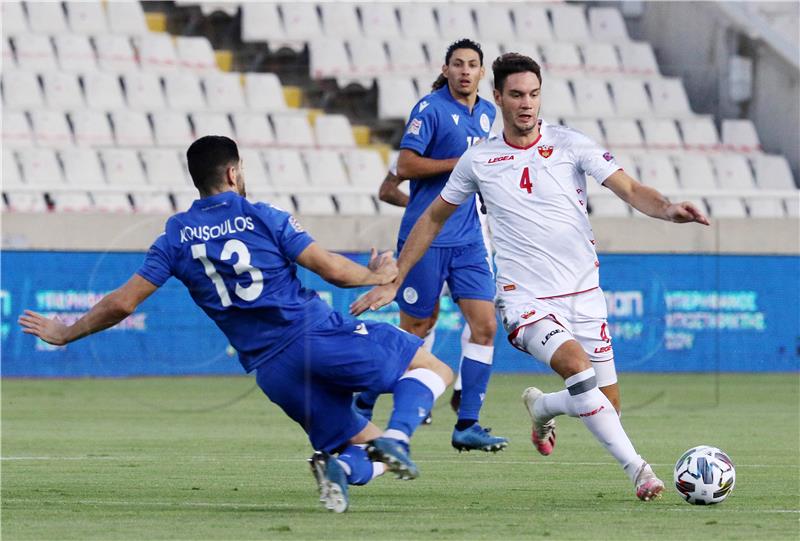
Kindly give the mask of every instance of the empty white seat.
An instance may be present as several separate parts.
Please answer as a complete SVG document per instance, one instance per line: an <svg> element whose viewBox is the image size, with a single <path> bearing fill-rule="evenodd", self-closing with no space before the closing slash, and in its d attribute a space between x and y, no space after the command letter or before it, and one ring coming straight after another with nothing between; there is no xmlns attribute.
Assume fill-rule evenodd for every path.
<svg viewBox="0 0 800 541"><path fill-rule="evenodd" d="M438 17L439 35L444 39L452 41L466 37L471 37L476 35L471 8L471 4L461 3L441 3L435 7ZM496 39L498 36L490 36Z"/></svg>
<svg viewBox="0 0 800 541"><path fill-rule="evenodd" d="M385 216L389 216L402 217L405 211L405 208L394 205L378 200L377 202L378 206L378 214Z"/></svg>
<svg viewBox="0 0 800 541"><path fill-rule="evenodd" d="M602 80L594 79L576 79L572 81L577 108L580 114L593 117L609 117L614 116L615 112L608 90L606 82Z"/></svg>
<svg viewBox="0 0 800 541"><path fill-rule="evenodd" d="M285 40L286 36L283 27L278 10L278 4L270 2L242 2L241 27L241 39L245 42L267 42L273 40Z"/></svg>
<svg viewBox="0 0 800 541"><path fill-rule="evenodd" d="M66 182L72 186L81 188L85 187L88 188L106 185L105 179L99 157L94 150L87 148L74 148L72 149L65 149L59 152L60 157L63 165Z"/></svg>
<svg viewBox="0 0 800 541"><path fill-rule="evenodd" d="M309 64L310 76L315 79L330 78L349 76L351 72L350 64L345 46L344 41L334 38L318 38L310 41L308 46L309 52Z"/></svg>
<svg viewBox="0 0 800 541"><path fill-rule="evenodd" d="M371 216L376 214L376 208L372 196L365 194L336 194L335 197L340 215L365 216Z"/></svg>
<svg viewBox="0 0 800 541"><path fill-rule="evenodd" d="M70 0L64 3L66 10L68 23L70 30L73 34L98 34L107 32L108 28L105 11L102 3L97 0Z"/></svg>
<svg viewBox="0 0 800 541"><path fill-rule="evenodd" d="M652 116L653 112L643 81L638 79L630 79L618 78L609 81L614 99L614 103L618 116L643 117L647 117Z"/></svg>
<svg viewBox="0 0 800 541"><path fill-rule="evenodd" d="M17 151L18 160L21 167L23 179L28 186L39 185L53 185L64 184L63 174L54 150L47 148L24 148Z"/></svg>
<svg viewBox="0 0 800 541"><path fill-rule="evenodd" d="M42 82L45 95L45 100L48 107L54 110L59 110L78 109L84 107L84 102L77 76L74 74L61 71L51 71L42 74Z"/></svg>
<svg viewBox="0 0 800 541"><path fill-rule="evenodd" d="M140 193L132 194L135 210L140 213L151 214L170 214L174 211L168 194L156 192L157 193Z"/></svg>
<svg viewBox="0 0 800 541"><path fill-rule="evenodd" d="M173 195L175 202L175 210L179 212L186 211L192 206L193 202L199 198L198 194L196 190L187 190L183 191L174 191ZM254 199L250 190L248 188L248 200L252 201L256 201L259 199Z"/></svg>
<svg viewBox="0 0 800 541"><path fill-rule="evenodd" d="M693 114L681 79L677 78L664 78L660 79L650 80L648 84L652 101L654 114L658 116L677 117L675 118L691 116Z"/></svg>
<svg viewBox="0 0 800 541"><path fill-rule="evenodd" d="M283 88L277 75L273 73L244 73L244 90L248 108L251 111L283 111L287 109Z"/></svg>
<svg viewBox="0 0 800 541"><path fill-rule="evenodd" d="M273 186L289 189L300 187L307 187L309 184L308 175L302 161L299 151L292 149L268 149L263 151L264 160L269 170L269 176Z"/></svg>
<svg viewBox="0 0 800 541"><path fill-rule="evenodd" d="M542 43L540 46L544 61L543 66L545 72L549 75L568 77L577 76L583 74L583 64L581 60L577 46L571 43L557 42Z"/></svg>
<svg viewBox="0 0 800 541"><path fill-rule="evenodd" d="M265 114L245 113L234 113L232 116L233 123L237 137L236 138L239 145L247 147L260 148L267 147L275 144L275 139L272 128Z"/></svg>
<svg viewBox="0 0 800 541"><path fill-rule="evenodd" d="M98 151L104 166L106 177L108 184L122 188L137 188L145 185L146 183L141 161L137 152L128 148L114 148L112 149L102 149Z"/></svg>
<svg viewBox="0 0 800 541"><path fill-rule="evenodd" d="M759 154L752 158L755 172L755 179L758 187L762 189L781 190L792 190L797 189L788 161L783 155L775 155Z"/></svg>
<svg viewBox="0 0 800 541"><path fill-rule="evenodd" d="M577 43L592 41L592 37L590 33L586 18L584 6L561 3L556 3L550 6L550 11L553 24L554 33L557 40L568 42Z"/></svg>
<svg viewBox="0 0 800 541"><path fill-rule="evenodd" d="M280 145L292 147L313 147L315 143L311 127L306 113L276 113L271 116L276 138L276 142Z"/></svg>
<svg viewBox="0 0 800 541"><path fill-rule="evenodd" d="M68 31L65 15L61 2L46 2L28 1L25 6L28 14L28 20L31 31L36 34L51 34L64 33Z"/></svg>
<svg viewBox="0 0 800 541"><path fill-rule="evenodd" d="M529 41L523 41L519 39L517 40L508 40L502 41L503 49L506 53L513 52L529 56L537 61L541 66L541 61L542 55L539 49L539 44Z"/></svg>
<svg viewBox="0 0 800 541"><path fill-rule="evenodd" d="M511 12L515 22L516 32L516 36L519 41L526 42L535 41L541 43L556 41L551 24L545 8L544 4L530 3L523 4L511 4Z"/></svg>
<svg viewBox="0 0 800 541"><path fill-rule="evenodd" d="M20 148L33 146L33 138L31 129L26 114L21 111L2 110L2 144L3 148Z"/></svg>
<svg viewBox="0 0 800 541"><path fill-rule="evenodd" d="M588 75L605 77L618 74L620 71L620 63L616 49L612 44L606 43L593 43L580 46L583 57L585 71Z"/></svg>
<svg viewBox="0 0 800 541"><path fill-rule="evenodd" d="M215 54L210 42L205 36L179 36L175 38L175 47L178 59L178 63L181 68L190 70L201 73L218 70Z"/></svg>
<svg viewBox="0 0 800 541"><path fill-rule="evenodd" d="M602 7L597 6L590 7L588 12L589 26L592 37L596 40L602 42L628 42L629 38L625 22L620 11L616 6L612 7Z"/></svg>
<svg viewBox="0 0 800 541"><path fill-rule="evenodd" d="M796 218L800 217L800 197L794 196L796 197L790 197L784 198L784 200L786 211L786 215L789 217Z"/></svg>
<svg viewBox="0 0 800 541"><path fill-rule="evenodd" d="M5 191L9 211L14 212L47 212L48 208L43 193L39 191L32 191L27 189L22 191Z"/></svg>
<svg viewBox="0 0 800 541"><path fill-rule="evenodd" d="M722 119L722 143L725 149L730 151L748 153L760 152L762 149L758 135L754 125L752 121L748 119Z"/></svg>
<svg viewBox="0 0 800 541"><path fill-rule="evenodd" d="M7 70L12 69L12 70L17 68L16 58L13 53L13 49L10 40L4 34L0 43L0 50L2 61L3 67Z"/></svg>
<svg viewBox="0 0 800 541"><path fill-rule="evenodd" d="M163 147L174 147L185 148L189 146L193 140L191 129L186 113L171 111L157 111L150 114L156 145Z"/></svg>
<svg viewBox="0 0 800 541"><path fill-rule="evenodd" d="M718 189L715 173L711 163L707 157L703 155L688 153L681 153L674 155L673 159L677 169L681 185L687 190L714 190Z"/></svg>
<svg viewBox="0 0 800 541"><path fill-rule="evenodd" d="M236 138L227 115L223 113L207 112L198 112L190 115L195 139L208 135L214 135L225 136L235 140Z"/></svg>
<svg viewBox="0 0 800 541"><path fill-rule="evenodd" d="M267 170L258 149L244 147L239 145L239 154L244 170L244 174L249 192L252 189L256 191L263 189L268 189L271 184Z"/></svg>
<svg viewBox="0 0 800 541"><path fill-rule="evenodd" d="M114 146L114 139L110 124L106 113L102 111L88 110L74 111L69 114L73 130L76 145L87 147Z"/></svg>
<svg viewBox="0 0 800 541"><path fill-rule="evenodd" d="M642 118L641 124L646 144L651 150L675 150L681 148L683 143L674 120L666 118Z"/></svg>
<svg viewBox="0 0 800 541"><path fill-rule="evenodd" d="M589 197L589 204L591 211L591 215L597 217L613 217L626 218L630 216L631 210L628 205L609 190L605 192L593 192Z"/></svg>
<svg viewBox="0 0 800 541"><path fill-rule="evenodd" d="M386 174L386 167L378 151L363 149L350 149L342 152L342 157L346 166L351 183L356 186L362 186L375 188L376 192Z"/></svg>
<svg viewBox="0 0 800 541"><path fill-rule="evenodd" d="M3 22L1 26L3 35L16 34L24 34L29 32L29 27L21 2L9 1L7 2L0 2L0 18Z"/></svg>
<svg viewBox="0 0 800 541"><path fill-rule="evenodd" d="M86 101L89 108L94 109L110 111L126 109L125 101L120 83L119 78L115 73L102 72L92 72L82 75L82 79Z"/></svg>
<svg viewBox="0 0 800 541"><path fill-rule="evenodd" d="M713 195L705 198L710 214L712 218L743 218L747 217L747 210L741 198L739 197L720 195Z"/></svg>
<svg viewBox="0 0 800 541"><path fill-rule="evenodd" d="M188 181L186 170L180 158L179 151L169 149L157 148L155 149L146 149L141 151L141 158L144 165L147 178L150 184L156 186L165 186L180 188L186 188L190 185Z"/></svg>
<svg viewBox="0 0 800 541"><path fill-rule="evenodd" d="M150 70L162 73L168 73L174 71L178 68L178 58L172 38L169 34L155 33L147 33L134 38L134 42L138 50L139 61L142 69Z"/></svg>
<svg viewBox="0 0 800 541"><path fill-rule="evenodd" d="M396 13L394 4L385 3L369 2L359 6L361 16L363 33L365 37L384 39L389 41L400 37L400 28Z"/></svg>
<svg viewBox="0 0 800 541"><path fill-rule="evenodd" d="M382 41L371 38L357 38L348 40L347 47L350 53L352 75L358 77L365 77L372 78L389 70L389 62Z"/></svg>
<svg viewBox="0 0 800 541"><path fill-rule="evenodd" d="M93 40L97 54L97 58L100 69L107 71L120 73L134 71L138 71L139 65L137 58L129 37L125 35L102 34L94 37Z"/></svg>
<svg viewBox="0 0 800 541"><path fill-rule="evenodd" d="M27 34L11 36L14 45L18 67L23 70L36 71L44 71L57 69L57 63L49 36L38 34Z"/></svg>
<svg viewBox="0 0 800 541"><path fill-rule="evenodd" d="M133 212L128 194L116 192L94 192L92 196L94 207L97 211L126 214Z"/></svg>
<svg viewBox="0 0 800 541"><path fill-rule="evenodd" d="M568 127L576 130L582 133L600 145L605 145L605 137L596 119L576 118L564 118L564 124Z"/></svg>
<svg viewBox="0 0 800 541"><path fill-rule="evenodd" d="M35 73L26 71L4 71L2 74L3 96L6 108L13 110L32 110L42 107L43 103L43 96L38 78Z"/></svg>
<svg viewBox="0 0 800 541"><path fill-rule="evenodd" d="M401 75L408 75L427 74L432 70L429 64L421 43L419 41L400 39L396 39L387 41L391 71L396 74Z"/></svg>
<svg viewBox="0 0 800 541"><path fill-rule="evenodd" d="M38 146L57 148L62 148L72 146L72 134L67 121L65 114L61 112L42 110L35 110L30 112L30 116L35 140Z"/></svg>
<svg viewBox="0 0 800 541"><path fill-rule="evenodd" d="M315 116L314 125L314 132L317 145L324 147L353 147L356 145L351 125L349 120L346 115L332 114L329 115L324 114Z"/></svg>
<svg viewBox="0 0 800 541"><path fill-rule="evenodd" d="M624 152L615 151L613 154L614 159L619 166L631 176L637 180L639 177L639 169L635 158L635 154ZM595 185L590 183L589 186L593 186ZM589 189L590 194L593 192Z"/></svg>
<svg viewBox="0 0 800 541"><path fill-rule="evenodd" d="M295 194L294 198L297 203L297 212L304 215L325 216L331 216L336 215L336 208L331 196L327 194L312 194Z"/></svg>
<svg viewBox="0 0 800 541"><path fill-rule="evenodd" d="M745 156L738 154L721 154L719 155L711 155L710 158L715 170L718 183L722 189L739 190L751 190L756 188L754 177L749 163Z"/></svg>
<svg viewBox="0 0 800 541"><path fill-rule="evenodd" d="M643 183L667 194L674 193L680 190L678 179L674 166L666 155L650 153L642 156L639 163L640 167L640 176Z"/></svg>
<svg viewBox="0 0 800 541"><path fill-rule="evenodd" d="M127 73L121 77L125 92L127 104L130 109L137 111L153 111L166 109L166 104L161 82L159 75L153 72L140 71Z"/></svg>
<svg viewBox="0 0 800 541"><path fill-rule="evenodd" d="M205 90L209 110L222 112L239 111L247 110L244 93L241 83L241 78L239 73L232 73L218 72L203 76L203 86Z"/></svg>
<svg viewBox="0 0 800 541"><path fill-rule="evenodd" d="M145 113L143 112L128 110L119 110L110 112L111 121L114 132L117 145L127 147L153 146L154 142L153 135L150 123Z"/></svg>
<svg viewBox="0 0 800 541"><path fill-rule="evenodd" d="M440 37L435 21L433 10L431 4L402 3L397 5L403 36L407 39L414 39L421 40Z"/></svg>
<svg viewBox="0 0 800 541"><path fill-rule="evenodd" d="M658 65L651 45L646 42L629 42L616 44L620 56L622 71L626 75L638 77L651 77L659 74Z"/></svg>
<svg viewBox="0 0 800 541"><path fill-rule="evenodd" d="M773 198L751 197L746 200L750 217L755 218L782 218L785 216L785 212L783 202L780 198Z"/></svg>
<svg viewBox="0 0 800 541"><path fill-rule="evenodd" d="M498 40L510 35L513 36L513 26L509 11L507 6L488 3L473 4L478 30L477 34L482 42L486 40ZM494 59L486 59L486 63L489 67Z"/></svg>
<svg viewBox="0 0 800 541"><path fill-rule="evenodd" d="M60 69L67 72L80 73L88 72L97 69L97 63L94 51L87 36L76 34L60 34L53 37L53 39Z"/></svg>
<svg viewBox="0 0 800 541"><path fill-rule="evenodd" d="M4 190L10 187L17 187L23 185L22 178L15 153L8 147L4 145L2 149L2 186Z"/></svg>
<svg viewBox="0 0 800 541"><path fill-rule="evenodd" d="M86 212L92 210L94 206L93 202L88 192L82 191L59 192L49 194L53 203L55 212Z"/></svg>
<svg viewBox="0 0 800 541"><path fill-rule="evenodd" d="M148 33L148 29L143 8L140 2L134 1L114 1L105 3L106 13L109 25L109 29L112 34L131 35L139 35Z"/></svg>
<svg viewBox="0 0 800 541"><path fill-rule="evenodd" d="M317 12L316 5L308 2L285 2L281 4L282 19L286 37L290 40L305 41L318 36L323 35L321 24Z"/></svg>
<svg viewBox="0 0 800 541"><path fill-rule="evenodd" d="M390 118L396 118L405 120L408 116L412 107L418 98L416 88L414 85L413 80L408 77L394 76L386 76L377 78L378 96L378 117L383 119Z"/></svg>
<svg viewBox="0 0 800 541"><path fill-rule="evenodd" d="M273 207L292 213L296 212L295 204L294 204L292 196L290 193L282 193L271 191L273 192L256 194L251 198L249 193L247 197L254 201L258 201L266 203Z"/></svg>
<svg viewBox="0 0 800 541"><path fill-rule="evenodd" d="M175 72L164 74L163 79L168 109L174 111L181 111L202 110L206 109L206 100L201 87L199 77L194 73L187 71L175 71Z"/></svg>
<svg viewBox="0 0 800 541"><path fill-rule="evenodd" d="M311 184L326 189L332 189L336 187L344 187L350 185L346 170L338 152L331 150L303 150L301 154L306 165L306 167Z"/></svg>
<svg viewBox="0 0 800 541"><path fill-rule="evenodd" d="M323 3L319 4L322 17L322 26L324 30L324 35L328 37L335 37L343 39L353 38L361 35L361 28L359 24L355 3L347 2L338 2L334 3Z"/></svg>
<svg viewBox="0 0 800 541"><path fill-rule="evenodd" d="M683 136L684 144L687 149L705 151L720 150L721 147L718 132L711 117L692 117L694 118L680 119L678 121Z"/></svg>
<svg viewBox="0 0 800 541"><path fill-rule="evenodd" d="M615 118L611 119L606 119L602 120L605 133L605 138L608 146L615 149L620 148L641 148L644 144L641 132L636 121L632 119L624 119Z"/></svg>

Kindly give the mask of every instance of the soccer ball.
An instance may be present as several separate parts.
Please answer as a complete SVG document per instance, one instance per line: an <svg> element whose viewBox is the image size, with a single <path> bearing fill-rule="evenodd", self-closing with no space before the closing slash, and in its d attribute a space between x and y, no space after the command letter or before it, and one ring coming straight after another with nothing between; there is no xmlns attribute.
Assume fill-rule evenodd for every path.
<svg viewBox="0 0 800 541"><path fill-rule="evenodd" d="M735 486L735 468L730 458L718 448L702 445L687 450L676 463L674 470L674 479L676 488L680 495L689 503L697 505L707 505L719 503L726 499Z"/></svg>

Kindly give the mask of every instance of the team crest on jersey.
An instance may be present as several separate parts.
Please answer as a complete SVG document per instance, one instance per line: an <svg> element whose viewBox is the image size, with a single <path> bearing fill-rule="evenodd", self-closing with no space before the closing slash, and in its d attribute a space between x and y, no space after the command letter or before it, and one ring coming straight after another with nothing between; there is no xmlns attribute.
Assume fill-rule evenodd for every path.
<svg viewBox="0 0 800 541"><path fill-rule="evenodd" d="M421 113L429 104L429 102L425 101L423 101L419 104L418 111Z"/></svg>
<svg viewBox="0 0 800 541"><path fill-rule="evenodd" d="M489 132L491 127L491 124L488 116L486 113L482 113L480 117L480 125L484 132Z"/></svg>
<svg viewBox="0 0 800 541"><path fill-rule="evenodd" d="M606 152L602 155L605 160L610 162L610 161L614 159L612 154L610 152Z"/></svg>
<svg viewBox="0 0 800 541"><path fill-rule="evenodd" d="M537 147L538 149L539 154L544 158L548 158L552 155L553 151L553 146L549 146L543 145Z"/></svg>
<svg viewBox="0 0 800 541"><path fill-rule="evenodd" d="M416 118L411 121L407 130L407 134L419 135L422 124L422 119Z"/></svg>

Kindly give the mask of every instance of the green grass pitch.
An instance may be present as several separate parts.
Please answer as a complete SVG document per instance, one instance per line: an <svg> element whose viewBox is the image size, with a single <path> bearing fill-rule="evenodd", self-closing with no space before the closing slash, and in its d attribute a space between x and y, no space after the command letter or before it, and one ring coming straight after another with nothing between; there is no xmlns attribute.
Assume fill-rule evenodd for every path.
<svg viewBox="0 0 800 541"><path fill-rule="evenodd" d="M625 475L576 419L559 418L556 453L547 458L537 455L529 442L529 422L519 397L525 386L535 384L549 391L561 388L556 376L495 375L485 405L483 423L511 439L509 448L501 454L456 453L448 443L454 418L446 402L449 391L434 411L434 425L418 429L412 449L422 477L407 483L385 476L364 487L351 488L351 510L339 516L326 511L318 504L316 488L305 462L311 451L304 434L257 390L252 377L42 381L4 380L2 386L2 540L26 539L371 539L610 539L799 539L800 533L800 430L797 374L757 375L622 375L623 422L635 445L668 484L663 499L649 503L637 501ZM683 451L695 444L714 444L729 453L737 468L736 488L726 502L716 506L696 507L683 502L672 486L672 466ZM386 396L379 402L377 421L384 423L392 400Z"/></svg>

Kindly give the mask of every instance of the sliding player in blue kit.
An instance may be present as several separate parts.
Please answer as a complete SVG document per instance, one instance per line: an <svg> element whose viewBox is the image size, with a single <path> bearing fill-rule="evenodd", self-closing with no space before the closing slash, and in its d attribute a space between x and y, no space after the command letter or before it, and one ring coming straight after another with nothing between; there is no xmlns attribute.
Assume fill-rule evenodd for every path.
<svg viewBox="0 0 800 541"><path fill-rule="evenodd" d="M435 325L439 297L445 282L471 330L469 342L463 345L460 375L462 385L457 421L451 438L452 446L459 450L499 451L507 447L507 439L493 435L477 423L491 374L494 351L493 342L497 329L494 304L495 288L489 256L485 247L474 199L461 205L441 231L423 257L408 274L395 299L400 308L400 327L424 339ZM405 134L401 141L397 167L398 177L410 180L410 196L400 227L397 249L399 253L414 224L444 187L459 157L471 146L489 137L496 110L492 103L478 96L478 84L484 74L483 55L480 45L469 39L461 39L448 46L440 79L443 83L417 103L412 110ZM376 393L361 393L354 402L358 410L369 416L377 397Z"/></svg>
<svg viewBox="0 0 800 541"><path fill-rule="evenodd" d="M387 324L353 319L332 310L313 290L305 289L296 276L297 264L312 270L327 281L341 287L386 284L397 276L397 267L389 252L380 256L373 252L367 268L321 248L287 212L263 203L252 204L246 200L243 170L236 143L227 137L209 136L196 140L187 151L189 171L201 197L187 210L171 217L149 251L141 268L121 287L105 296L87 314L70 326L28 310L19 319L24 331L54 345L63 345L118 324L173 275L185 284L194 302L214 321L238 353L245 371L255 371L257 383L270 400L304 428L316 453L309 460L320 490L320 499L328 509L343 513L349 505L348 484L362 485L388 470L405 479L414 479L419 473L408 452L409 438L453 378L450 368L421 347L422 340ZM394 408L386 431L382 431L352 408L352 393L366 390L394 394Z"/></svg>

